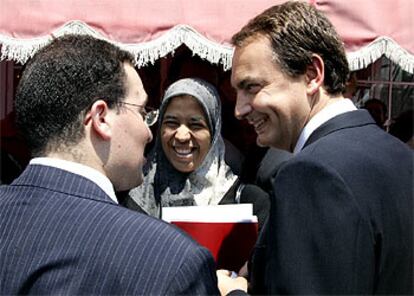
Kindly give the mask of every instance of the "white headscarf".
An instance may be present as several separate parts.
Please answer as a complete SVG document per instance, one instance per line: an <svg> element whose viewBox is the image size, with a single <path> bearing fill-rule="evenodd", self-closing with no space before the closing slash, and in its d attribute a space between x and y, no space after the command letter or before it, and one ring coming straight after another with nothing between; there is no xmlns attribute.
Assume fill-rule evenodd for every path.
<svg viewBox="0 0 414 296"><path fill-rule="evenodd" d="M145 211L149 214L157 217L161 216L161 207L176 206L205 205L217 205L238 177L233 174L230 168L225 162L225 148L223 139L221 135L221 104L219 95L216 89L206 81L196 78L187 78L176 81L166 90L160 108L158 136L154 147L149 156L149 161L145 171L147 172L142 185L130 191L129 196ZM170 101L180 95L191 95L200 103L207 117L212 140L210 149L199 168L191 173L183 173L177 170L170 164L163 151L160 139L160 130L165 111Z"/></svg>

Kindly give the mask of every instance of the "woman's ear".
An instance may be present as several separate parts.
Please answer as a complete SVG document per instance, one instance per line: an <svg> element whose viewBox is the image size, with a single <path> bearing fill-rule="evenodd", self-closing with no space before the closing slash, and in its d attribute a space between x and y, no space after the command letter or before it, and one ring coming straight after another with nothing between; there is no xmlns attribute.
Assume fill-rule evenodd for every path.
<svg viewBox="0 0 414 296"><path fill-rule="evenodd" d="M89 111L85 117L84 124L86 125L91 124L91 129L95 132L97 136L101 137L104 140L110 140L111 136L111 124L110 119L109 108L106 102L102 100L97 100L99 101L94 102Z"/></svg>
<svg viewBox="0 0 414 296"><path fill-rule="evenodd" d="M319 55L313 54L312 57L312 61L311 65L308 65L305 73L307 84L307 94L310 95L314 95L319 89L323 84L324 80L324 64L323 60Z"/></svg>

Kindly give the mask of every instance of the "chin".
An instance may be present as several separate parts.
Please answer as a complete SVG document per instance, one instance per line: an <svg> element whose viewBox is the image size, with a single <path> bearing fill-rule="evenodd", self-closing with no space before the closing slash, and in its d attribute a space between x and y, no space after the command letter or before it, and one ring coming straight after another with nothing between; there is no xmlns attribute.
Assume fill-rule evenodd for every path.
<svg viewBox="0 0 414 296"><path fill-rule="evenodd" d="M142 171L143 170L139 170L135 180L134 179L135 186L133 187L136 187L142 184L144 179L144 177Z"/></svg>
<svg viewBox="0 0 414 296"><path fill-rule="evenodd" d="M186 173L190 173L194 171L195 170L191 167L176 167L175 165L175 169L179 171L179 172Z"/></svg>
<svg viewBox="0 0 414 296"><path fill-rule="evenodd" d="M285 150L289 151L288 143L281 138L278 134L262 134L257 136L257 138L256 142L258 146L263 147L268 147Z"/></svg>
<svg viewBox="0 0 414 296"><path fill-rule="evenodd" d="M143 182L143 176L141 172L140 174L135 177L137 178L126 180L124 179L122 183L115 189L118 191L125 191L130 190L141 185Z"/></svg>
<svg viewBox="0 0 414 296"><path fill-rule="evenodd" d="M133 188L138 186L142 185L143 181L143 177L141 176L140 176L137 181L135 185L134 187L133 185Z"/></svg>
<svg viewBox="0 0 414 296"><path fill-rule="evenodd" d="M267 139L262 135L258 135L256 140L256 144L260 147L271 147L271 142Z"/></svg>
<svg viewBox="0 0 414 296"><path fill-rule="evenodd" d="M178 171L184 173L190 173L195 170L194 166L191 163L185 164L178 162L174 162L170 164Z"/></svg>

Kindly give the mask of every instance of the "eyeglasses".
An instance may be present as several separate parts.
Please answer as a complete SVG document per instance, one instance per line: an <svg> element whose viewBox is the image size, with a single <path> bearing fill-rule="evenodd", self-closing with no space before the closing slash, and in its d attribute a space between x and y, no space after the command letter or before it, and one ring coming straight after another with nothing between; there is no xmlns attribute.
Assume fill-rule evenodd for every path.
<svg viewBox="0 0 414 296"><path fill-rule="evenodd" d="M158 118L159 110L156 109L151 107L144 107L146 106L131 103L123 102L119 102L119 104L124 105L131 106L137 108L138 108L138 112L142 117L147 126L151 126L155 124Z"/></svg>

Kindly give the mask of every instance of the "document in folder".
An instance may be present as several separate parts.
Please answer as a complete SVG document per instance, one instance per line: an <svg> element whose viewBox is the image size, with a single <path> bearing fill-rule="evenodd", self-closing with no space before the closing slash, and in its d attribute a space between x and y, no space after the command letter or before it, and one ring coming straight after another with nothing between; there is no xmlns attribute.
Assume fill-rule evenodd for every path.
<svg viewBox="0 0 414 296"><path fill-rule="evenodd" d="M252 249L257 239L258 231L257 217L253 215L253 209L252 204L234 204L230 205L206 206L174 207L166 207L162 209L162 216L163 220L175 225L187 233L200 244L208 248L216 260L217 268L222 268L230 270L238 271L249 258Z"/></svg>

